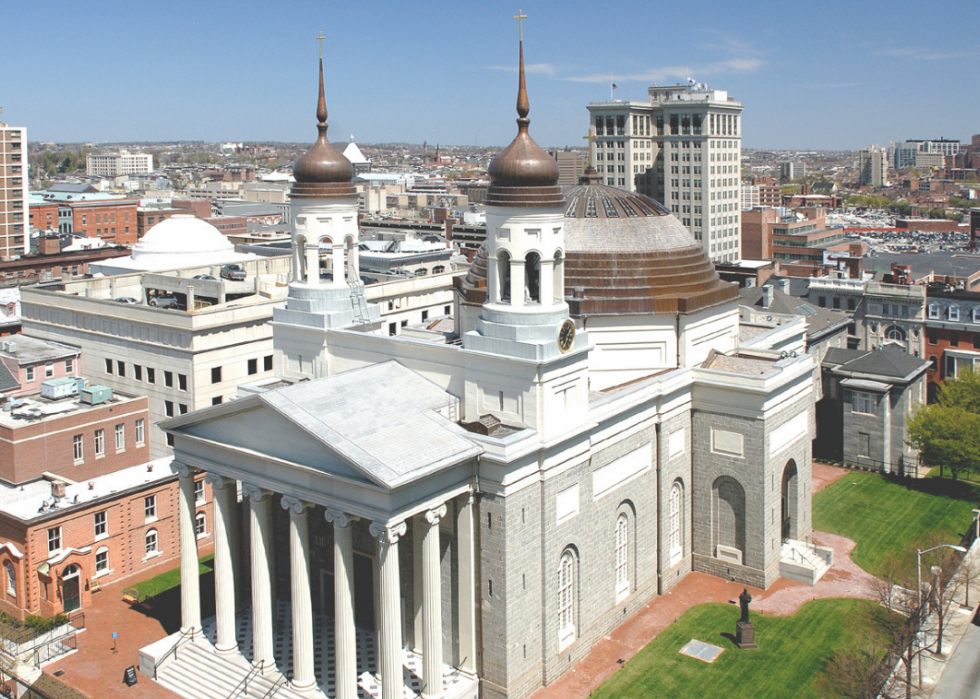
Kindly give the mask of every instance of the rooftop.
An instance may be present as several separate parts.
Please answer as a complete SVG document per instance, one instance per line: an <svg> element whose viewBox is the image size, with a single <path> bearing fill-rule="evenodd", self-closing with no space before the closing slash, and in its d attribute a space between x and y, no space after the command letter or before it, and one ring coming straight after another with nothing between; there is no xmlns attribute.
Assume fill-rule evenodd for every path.
<svg viewBox="0 0 980 699"><path fill-rule="evenodd" d="M0 427L15 429L41 422L57 420L69 415L81 413L110 405L114 405L136 400L135 397L113 391L112 396L108 401L95 405L82 402L77 394L72 396L56 399L43 398L39 393L18 398L11 404L5 404L0 412ZM89 389L96 386L89 384ZM70 378L66 381L75 381Z"/></svg>
<svg viewBox="0 0 980 699"><path fill-rule="evenodd" d="M0 483L0 511L24 521L29 521L51 513L86 504L135 488L158 482L173 476L172 456L167 456L136 466L124 469L81 483L73 483L66 478L65 497L57 498L52 494L52 481L41 479L16 486Z"/></svg>
<svg viewBox="0 0 980 699"><path fill-rule="evenodd" d="M0 356L11 358L17 360L19 365L26 365L78 356L80 352L78 348L52 341L40 339L19 334L0 339Z"/></svg>

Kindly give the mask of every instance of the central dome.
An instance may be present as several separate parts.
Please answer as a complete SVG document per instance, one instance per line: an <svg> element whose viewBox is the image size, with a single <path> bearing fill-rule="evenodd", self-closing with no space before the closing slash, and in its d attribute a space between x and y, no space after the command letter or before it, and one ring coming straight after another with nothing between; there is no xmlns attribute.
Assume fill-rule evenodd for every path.
<svg viewBox="0 0 980 699"><path fill-rule="evenodd" d="M581 184L562 191L566 201L564 232L565 240L564 293L572 317L656 314L688 314L735 301L738 297L737 287L720 279L702 246L682 223L658 202L646 196L599 184ZM487 255L485 245L480 248L467 274L456 280L456 288L466 304L482 305L486 295Z"/></svg>
<svg viewBox="0 0 980 699"><path fill-rule="evenodd" d="M199 255L234 254L234 246L229 239L214 226L192 215L184 214L177 214L153 226L134 246L132 256L134 260L158 255L181 256L190 259Z"/></svg>

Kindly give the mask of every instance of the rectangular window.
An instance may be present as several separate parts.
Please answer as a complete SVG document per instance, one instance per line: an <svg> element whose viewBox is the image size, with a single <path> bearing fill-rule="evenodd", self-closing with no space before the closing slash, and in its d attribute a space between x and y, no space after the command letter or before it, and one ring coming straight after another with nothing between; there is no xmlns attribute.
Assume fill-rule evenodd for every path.
<svg viewBox="0 0 980 699"><path fill-rule="evenodd" d="M133 366L134 376L135 380L142 381L142 366L134 364Z"/></svg>
<svg viewBox="0 0 980 699"><path fill-rule="evenodd" d="M104 429L95 430L94 440L96 457L104 456L105 450L105 440Z"/></svg>
<svg viewBox="0 0 980 699"><path fill-rule="evenodd" d="M258 373L258 358L248 359L247 366L247 371L248 375L253 375Z"/></svg>
<svg viewBox="0 0 980 699"><path fill-rule="evenodd" d="M164 378L165 386L169 388L173 388L173 373L170 371L164 371Z"/></svg>
<svg viewBox="0 0 980 699"><path fill-rule="evenodd" d="M84 457L83 442L83 435L73 435L73 458L76 463L83 461Z"/></svg>
<svg viewBox="0 0 980 699"><path fill-rule="evenodd" d="M854 412L876 415L877 399L876 395L855 391L853 394L852 408Z"/></svg>
<svg viewBox="0 0 980 699"><path fill-rule="evenodd" d="M108 568L108 549L105 548L98 551L95 558L96 568L96 573L104 573Z"/></svg>
<svg viewBox="0 0 980 699"><path fill-rule="evenodd" d="M118 376L122 377L126 377L126 366L124 362L118 360L117 365L117 372Z"/></svg>
<svg viewBox="0 0 980 699"><path fill-rule="evenodd" d="M223 401L223 397L221 396L216 396L212 398L212 405L220 405Z"/></svg>
<svg viewBox="0 0 980 699"><path fill-rule="evenodd" d="M183 374L178 374L178 386L179 390L183 391L187 391L187 376Z"/></svg>
<svg viewBox="0 0 980 699"><path fill-rule="evenodd" d="M273 355L268 355L264 357L264 371L273 371Z"/></svg>
<svg viewBox="0 0 980 699"><path fill-rule="evenodd" d="M145 423L143 418L135 420L135 441L137 446L143 445L145 441Z"/></svg>
<svg viewBox="0 0 980 699"><path fill-rule="evenodd" d="M147 378L147 382L151 384L155 384L155 369L148 366L146 370Z"/></svg>
<svg viewBox="0 0 980 699"><path fill-rule="evenodd" d="M157 520L156 496L152 495L144 498L144 516L146 521Z"/></svg>
<svg viewBox="0 0 980 699"><path fill-rule="evenodd" d="M26 368L26 382L33 382L35 379L35 374L34 367L32 366Z"/></svg>
<svg viewBox="0 0 980 699"><path fill-rule="evenodd" d="M66 375L71 375L73 372L73 360L68 358L65 362L65 369Z"/></svg>
<svg viewBox="0 0 980 699"><path fill-rule="evenodd" d="M213 384L221 382L222 378L222 367L211 367L211 383ZM186 390L186 388L182 388L182 390Z"/></svg>
<svg viewBox="0 0 980 699"><path fill-rule="evenodd" d="M949 321L959 321L959 310L958 306L950 306L948 311L949 315Z"/></svg>
<svg viewBox="0 0 980 699"><path fill-rule="evenodd" d="M165 401L165 413L167 417L174 417L174 403L171 401Z"/></svg>
<svg viewBox="0 0 980 699"><path fill-rule="evenodd" d="M185 404L179 404L179 411L180 415L185 415L188 411L188 406Z"/></svg>
<svg viewBox="0 0 980 699"><path fill-rule="evenodd" d="M55 527L48 530L48 552L53 553L59 551L61 548L61 527Z"/></svg>
<svg viewBox="0 0 980 699"><path fill-rule="evenodd" d="M125 428L124 424L117 424L115 427L115 442L116 450L120 451L125 449Z"/></svg>
<svg viewBox="0 0 980 699"><path fill-rule="evenodd" d="M931 319L939 319L939 308L938 304L930 304L928 308L928 317Z"/></svg>
<svg viewBox="0 0 980 699"><path fill-rule="evenodd" d="M108 358L104 360L105 364L105 371L108 375L113 373L113 364L112 360Z"/></svg>
<svg viewBox="0 0 980 699"><path fill-rule="evenodd" d="M105 511L95 513L94 517L95 525L95 536L96 538L104 536L107 534L107 512Z"/></svg>
<svg viewBox="0 0 980 699"><path fill-rule="evenodd" d="M205 500L205 488L204 479L195 481L195 503L199 505L204 504Z"/></svg>
<svg viewBox="0 0 980 699"><path fill-rule="evenodd" d="M50 378L54 376L54 367L53 363L46 363L45 368L45 377Z"/></svg>

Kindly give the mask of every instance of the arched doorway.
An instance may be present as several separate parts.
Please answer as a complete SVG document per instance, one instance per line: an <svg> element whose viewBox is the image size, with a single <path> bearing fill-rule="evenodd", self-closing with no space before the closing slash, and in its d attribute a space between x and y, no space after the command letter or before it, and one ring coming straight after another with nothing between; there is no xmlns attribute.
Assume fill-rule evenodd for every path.
<svg viewBox="0 0 980 699"><path fill-rule="evenodd" d="M511 280L510 257L506 251L501 251L497 257L498 279L498 288L499 300L503 302L509 302L511 297Z"/></svg>
<svg viewBox="0 0 980 699"><path fill-rule="evenodd" d="M80 598L80 583L81 579L79 566L71 563L64 571L62 578L62 593L63 609L65 614L69 613L81 607Z"/></svg>
<svg viewBox="0 0 980 699"><path fill-rule="evenodd" d="M791 459L785 466L782 478L781 500L782 504L781 511L781 520L782 524L781 535L783 540L797 538L798 526L798 476L796 462Z"/></svg>
<svg viewBox="0 0 980 699"><path fill-rule="evenodd" d="M541 259L539 253L531 252L526 255L525 260L525 277L526 301L532 303L540 303L541 297L540 281L541 277Z"/></svg>

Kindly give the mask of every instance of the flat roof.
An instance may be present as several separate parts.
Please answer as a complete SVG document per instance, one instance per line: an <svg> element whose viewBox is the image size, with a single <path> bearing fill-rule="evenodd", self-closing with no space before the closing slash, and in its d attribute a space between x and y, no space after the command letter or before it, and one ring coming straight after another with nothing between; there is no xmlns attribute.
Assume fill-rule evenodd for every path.
<svg viewBox="0 0 980 699"><path fill-rule="evenodd" d="M80 352L79 348L53 341L36 338L20 334L0 338L0 356L16 359L21 366L41 362L52 361L77 356Z"/></svg>
<svg viewBox="0 0 980 699"><path fill-rule="evenodd" d="M16 429L49 421L57 420L69 415L81 413L103 407L107 405L116 405L136 400L134 396L113 391L112 398L105 402L95 405L82 402L77 394L69 397L54 399L43 398L39 393L17 398L14 407L9 410L0 410L0 426L12 429ZM94 388L95 384L90 384L88 388Z"/></svg>

